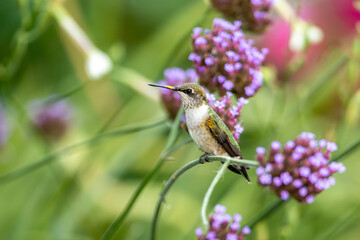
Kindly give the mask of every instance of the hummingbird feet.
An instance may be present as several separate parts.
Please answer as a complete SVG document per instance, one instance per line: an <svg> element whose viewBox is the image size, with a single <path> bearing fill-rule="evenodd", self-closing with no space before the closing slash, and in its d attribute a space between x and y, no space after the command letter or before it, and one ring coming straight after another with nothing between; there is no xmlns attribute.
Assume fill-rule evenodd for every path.
<svg viewBox="0 0 360 240"><path fill-rule="evenodd" d="M205 162L209 162L208 158L209 156L213 156L215 154L208 153L204 153L204 154L200 156L199 160L200 164L204 164Z"/></svg>

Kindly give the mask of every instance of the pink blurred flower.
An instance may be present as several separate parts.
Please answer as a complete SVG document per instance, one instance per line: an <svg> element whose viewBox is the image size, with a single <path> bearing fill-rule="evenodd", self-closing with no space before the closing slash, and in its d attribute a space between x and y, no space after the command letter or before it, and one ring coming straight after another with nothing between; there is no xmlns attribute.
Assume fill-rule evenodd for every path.
<svg viewBox="0 0 360 240"><path fill-rule="evenodd" d="M331 51L335 47L342 46L346 46L356 33L356 24L360 19L360 12L355 9L353 0L324 0L322 1L310 1L302 2L300 13L300 17L306 21L311 23L318 27L322 30L324 37L322 42L318 44L310 46L307 50L302 71L306 71L313 67L315 67L320 58ZM273 24L269 28L267 32L259 39L259 46L270 49L266 59L267 63L275 66L280 74L286 69L287 65L295 54L294 52L289 49L289 41L291 32L290 25L282 19L273 19Z"/></svg>

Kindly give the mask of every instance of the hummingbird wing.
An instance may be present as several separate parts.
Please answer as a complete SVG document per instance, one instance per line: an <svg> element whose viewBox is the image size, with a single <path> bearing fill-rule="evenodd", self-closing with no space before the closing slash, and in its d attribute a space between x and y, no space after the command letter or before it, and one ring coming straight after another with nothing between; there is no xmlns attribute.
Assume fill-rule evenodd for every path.
<svg viewBox="0 0 360 240"><path fill-rule="evenodd" d="M210 115L206 121L206 125L211 134L215 139L225 150L231 157L235 157L239 156L242 157L241 153L239 148L234 145L231 141L230 138L226 132L226 131L221 128L213 115Z"/></svg>
<svg viewBox="0 0 360 240"><path fill-rule="evenodd" d="M231 134L227 127L216 113L214 112L216 114L210 114L210 115L205 123L206 126L209 131L214 138L224 149L229 155L231 157L238 157L243 158L239 147L234 138ZM231 164L233 165L229 165L228 169L238 174L240 174L244 176L249 183L250 181L245 166L237 164ZM225 130L222 129L227 129Z"/></svg>

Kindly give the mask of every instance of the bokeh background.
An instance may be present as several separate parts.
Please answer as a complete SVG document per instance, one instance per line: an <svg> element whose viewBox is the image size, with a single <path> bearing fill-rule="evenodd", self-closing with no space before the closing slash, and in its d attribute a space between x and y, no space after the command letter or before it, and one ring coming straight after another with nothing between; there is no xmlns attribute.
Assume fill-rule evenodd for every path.
<svg viewBox="0 0 360 240"><path fill-rule="evenodd" d="M163 70L169 67L191 68L193 64L187 59L191 50L190 31L195 26L210 27L214 17L222 17L204 0L70 0L66 1L24 0L1 0L0 5L0 136L0 218L0 239L100 239L109 226L125 209L136 189L155 166L166 143L171 124L160 101L159 92L145 84L163 79ZM295 29L274 10L271 24L264 34L248 34L261 47L268 47L269 51L264 69L264 85L242 110L242 123L245 129L240 138L240 146L246 159L254 159L256 146L269 147L270 142L276 140L283 142L292 139L303 131L314 132L318 139L325 138L338 144L339 150L333 154L339 154L354 146L341 160L347 168L346 173L336 175L336 185L317 196L314 203L305 205L290 201L257 224L246 239L358 239L360 232L359 152L356 143L360 136L360 80L359 76L360 42L357 22L360 18L357 8L360 2L349 0L299 0L289 2L298 17L321 29L321 41L308 41L302 49L289 48L289 39ZM194 228L201 226L200 209L203 197L220 164L215 162L195 167L177 181L167 197L160 217L157 234L159 239L195 239ZM168 158L143 191L119 229L115 239L148 239L151 221L160 192L165 182L175 170L203 154L192 141L178 149ZM248 171L254 183L250 184L229 171L216 188L210 203L211 207L218 203L227 206L229 213L241 213L245 224L253 219L276 199L275 195L257 185L255 170ZM62 133L49 136L34 126L34 101L67 101L58 110L61 116L70 115L59 124L65 124ZM124 134L104 135L99 139L99 134L133 126L142 126L163 120L158 126ZM188 140L188 134L182 130L177 143ZM8 174L27 166L34 166L7 178ZM50 160L41 165L31 165L43 160ZM84 144L74 145L90 139Z"/></svg>

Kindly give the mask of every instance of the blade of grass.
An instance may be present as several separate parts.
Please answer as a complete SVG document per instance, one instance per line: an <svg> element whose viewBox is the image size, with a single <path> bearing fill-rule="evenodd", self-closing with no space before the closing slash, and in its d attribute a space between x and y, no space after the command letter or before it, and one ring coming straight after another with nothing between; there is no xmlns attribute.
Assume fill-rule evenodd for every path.
<svg viewBox="0 0 360 240"><path fill-rule="evenodd" d="M86 81L84 82L79 84L73 88L60 94L49 97L46 101L48 103L50 103L65 99L66 98L70 97L74 94L80 91L90 83L90 81Z"/></svg>
<svg viewBox="0 0 360 240"><path fill-rule="evenodd" d="M354 223L358 217L359 212L360 208L359 206L356 206L356 207L347 211L341 215L335 223L330 226L327 227L326 230L313 239L315 240L319 240L334 239L336 235L338 235L342 232L350 225Z"/></svg>
<svg viewBox="0 0 360 240"><path fill-rule="evenodd" d="M179 128L181 119L184 113L184 109L182 107L178 112L176 117L172 125L165 147L160 156L156 164L149 174L146 176L137 188L132 196L129 201L123 212L114 220L103 235L101 239L104 240L108 240L113 239L120 228L124 222L138 198L144 189L154 176L159 172L167 157L172 151L171 149L175 143L179 135Z"/></svg>
<svg viewBox="0 0 360 240"><path fill-rule="evenodd" d="M201 164L199 159L190 162L185 165L176 171L168 180L163 190L162 191L158 200L151 226L151 231L150 240L154 240L156 235L156 228L161 208L162 203L164 200L168 192L177 179L184 173L195 166ZM226 169L228 163L232 162L235 163L245 164L251 166L259 166L258 162L254 161L241 159L241 160L223 156L209 156L207 162L211 162L218 161L222 162L226 161L226 165L224 163L221 169ZM222 171L218 173L213 182L210 186L208 192L207 201L208 203L209 198L214 187L224 172ZM205 202L205 210L207 204Z"/></svg>
<svg viewBox="0 0 360 240"><path fill-rule="evenodd" d="M0 184L3 184L19 178L31 173L41 168L42 167L47 165L57 159L56 157L63 154L67 153L77 148L84 146L90 145L101 141L105 139L122 136L128 134L144 130L154 127L158 126L166 122L166 120L163 120L152 123L140 124L133 126L129 126L124 128L116 129L112 131L106 132L95 137L74 144L56 151L48 155L43 157L39 160L32 164L28 166L26 166L7 174L0 177Z"/></svg>
<svg viewBox="0 0 360 240"><path fill-rule="evenodd" d="M202 25L206 19L206 18L211 10L212 9L208 6L205 7L207 7L202 16L196 24L194 24L190 30L190 31L184 33L180 39L178 39L175 45L171 50L164 63L164 65L158 73L156 79L161 79L163 75L163 71L169 66L171 65L176 57L180 51L183 45L190 40L191 33L193 28L197 27Z"/></svg>
<svg viewBox="0 0 360 240"><path fill-rule="evenodd" d="M340 69L345 65L348 60L347 56L341 53L340 55L325 68L319 76L312 81L313 82L310 86L306 85L306 91L287 113L285 113L285 117L282 118L284 122L290 122L297 117L299 113L303 113L304 109L304 106L308 106L309 101L311 101L314 99L312 97L320 90L322 89L325 84L328 84L328 80ZM279 123L283 123L280 120Z"/></svg>
<svg viewBox="0 0 360 240"><path fill-rule="evenodd" d="M268 217L276 210L286 202L280 199L277 199L270 205L262 211L246 224L244 225L248 225L251 229L252 228L258 223L262 220Z"/></svg>

